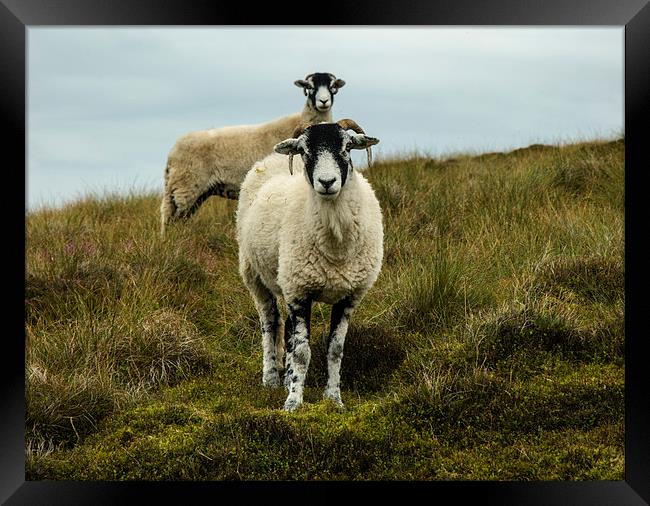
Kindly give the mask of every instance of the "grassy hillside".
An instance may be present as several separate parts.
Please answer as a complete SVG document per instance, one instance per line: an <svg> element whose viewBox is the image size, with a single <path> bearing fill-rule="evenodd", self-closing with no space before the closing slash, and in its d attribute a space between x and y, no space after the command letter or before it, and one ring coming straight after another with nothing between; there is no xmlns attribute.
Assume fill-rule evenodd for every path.
<svg viewBox="0 0 650 506"><path fill-rule="evenodd" d="M351 321L342 368L343 411L320 398L327 378L322 338L329 320L329 306L315 304L312 319L312 357L303 407L291 414L281 411L286 391L261 387L261 339L255 306L238 276L234 220L236 202L212 198L193 219L159 238L159 195L93 196L60 209L35 211L27 215L26 331L27 479L158 480L268 479L623 480L624 412L624 146L622 140L551 147L538 145L512 152L441 159L416 158L380 161L367 173L383 207L385 228L385 257L379 279Z"/></svg>

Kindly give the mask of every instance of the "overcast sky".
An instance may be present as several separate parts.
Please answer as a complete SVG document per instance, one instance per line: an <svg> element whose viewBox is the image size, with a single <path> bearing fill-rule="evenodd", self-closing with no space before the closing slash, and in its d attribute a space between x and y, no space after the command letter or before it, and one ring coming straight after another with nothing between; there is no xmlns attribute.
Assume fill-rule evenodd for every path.
<svg viewBox="0 0 650 506"><path fill-rule="evenodd" d="M622 135L624 122L623 109L623 27L537 28L412 27L406 28L246 28L242 27L158 28L86 28L28 27L28 132L27 200L30 210L43 204L57 205L91 191L149 188L161 190L166 156L178 137L191 130L267 121L303 109L304 95L292 82L314 72L331 72L347 82L334 99L333 118L352 117L371 135L381 139L374 149L375 158L416 151L436 156L462 151L480 152L511 149L537 142L556 142Z"/></svg>

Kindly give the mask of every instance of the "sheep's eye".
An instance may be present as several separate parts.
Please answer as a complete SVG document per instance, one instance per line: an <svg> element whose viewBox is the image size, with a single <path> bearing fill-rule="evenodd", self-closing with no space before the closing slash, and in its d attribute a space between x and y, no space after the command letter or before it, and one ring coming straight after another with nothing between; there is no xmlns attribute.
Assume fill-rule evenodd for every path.
<svg viewBox="0 0 650 506"><path fill-rule="evenodd" d="M332 94L336 94L338 90L336 87L332 87L331 86L330 91Z"/></svg>

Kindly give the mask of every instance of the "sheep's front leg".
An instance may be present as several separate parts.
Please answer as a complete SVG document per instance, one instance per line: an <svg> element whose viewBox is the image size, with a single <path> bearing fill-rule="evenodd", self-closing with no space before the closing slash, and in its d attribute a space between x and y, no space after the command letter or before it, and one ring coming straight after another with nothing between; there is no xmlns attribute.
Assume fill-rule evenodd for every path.
<svg viewBox="0 0 650 506"><path fill-rule="evenodd" d="M267 299L262 299L258 305L262 330L263 358L263 385L273 387L280 386L281 384L276 358L276 342L278 338L278 334L280 319L276 298L269 292Z"/></svg>
<svg viewBox="0 0 650 506"><path fill-rule="evenodd" d="M281 385L277 364L276 345L278 337L280 320L276 297L266 288L248 265L243 265L241 271L243 279L253 298L259 315L262 333L263 361L262 380L263 386L275 387Z"/></svg>
<svg viewBox="0 0 650 506"><path fill-rule="evenodd" d="M285 327L285 334L288 338L286 346L287 363L285 373L285 380L289 393L284 405L285 411L294 411L302 404L304 384L311 356L309 341L311 306L311 300L288 302L289 315Z"/></svg>
<svg viewBox="0 0 650 506"><path fill-rule="evenodd" d="M328 370L328 380L326 388L323 395L324 398L333 400L338 406L343 407L340 390L340 371L345 339L347 332L350 317L354 308L352 301L348 297L333 305L331 314L330 329L327 354Z"/></svg>

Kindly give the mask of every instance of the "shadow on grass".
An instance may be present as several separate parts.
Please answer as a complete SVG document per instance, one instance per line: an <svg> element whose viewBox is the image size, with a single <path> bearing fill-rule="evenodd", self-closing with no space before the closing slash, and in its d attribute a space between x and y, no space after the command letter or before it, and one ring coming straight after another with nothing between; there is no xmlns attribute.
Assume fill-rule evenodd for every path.
<svg viewBox="0 0 650 506"><path fill-rule="evenodd" d="M385 387L392 374L401 364L405 356L404 345L392 330L377 325L371 326L360 325L353 322L348 330L345 342L341 371L341 388L345 390L353 390L363 393L380 391ZM320 339L312 339L312 356L306 386L324 388L327 381L327 365L325 335Z"/></svg>

